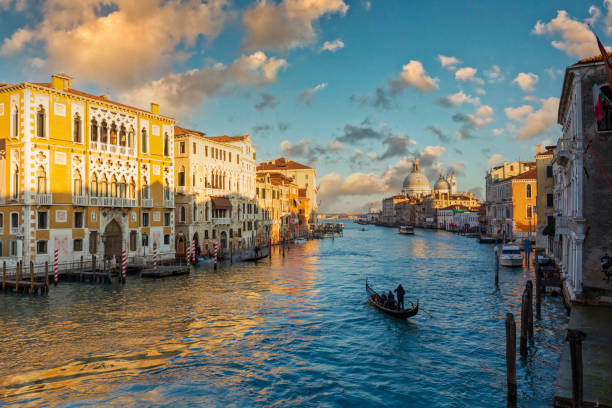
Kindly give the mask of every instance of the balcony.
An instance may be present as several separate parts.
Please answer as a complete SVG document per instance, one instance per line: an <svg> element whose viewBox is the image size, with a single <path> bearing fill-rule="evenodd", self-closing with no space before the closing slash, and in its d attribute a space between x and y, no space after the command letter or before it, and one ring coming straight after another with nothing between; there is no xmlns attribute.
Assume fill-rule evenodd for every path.
<svg viewBox="0 0 612 408"><path fill-rule="evenodd" d="M16 227L10 227L10 229L9 233L12 235L22 235L22 227L20 226Z"/></svg>
<svg viewBox="0 0 612 408"><path fill-rule="evenodd" d="M73 195L72 197L72 201L74 205L79 206L87 206L88 204L88 200L86 195Z"/></svg>
<svg viewBox="0 0 612 408"><path fill-rule="evenodd" d="M91 151L97 152L118 154L120 155L135 156L135 148L133 147L123 146L110 144L99 142L90 142L89 146Z"/></svg>
<svg viewBox="0 0 612 408"><path fill-rule="evenodd" d="M113 198L111 197L99 197L99 202L101 206L106 207L113 207Z"/></svg>
<svg viewBox="0 0 612 408"><path fill-rule="evenodd" d="M89 205L92 206L99 206L100 204L100 198L98 197L89 197Z"/></svg>
<svg viewBox="0 0 612 408"><path fill-rule="evenodd" d="M165 208L174 208L174 200L170 199L164 199L164 203L163 204Z"/></svg>
<svg viewBox="0 0 612 408"><path fill-rule="evenodd" d="M143 198L141 199L142 207L150 208L153 207L153 199L147 198Z"/></svg>
<svg viewBox="0 0 612 408"><path fill-rule="evenodd" d="M569 142L561 138L558 140L557 147L555 153L554 161L556 161L561 165L566 165L571 157Z"/></svg>
<svg viewBox="0 0 612 408"><path fill-rule="evenodd" d="M228 217L224 217L226 218L213 218L212 220L214 225L228 225L231 223L231 219Z"/></svg>
<svg viewBox="0 0 612 408"><path fill-rule="evenodd" d="M51 192L46 194L36 194L36 204L39 205L51 205L52 203L52 196Z"/></svg>

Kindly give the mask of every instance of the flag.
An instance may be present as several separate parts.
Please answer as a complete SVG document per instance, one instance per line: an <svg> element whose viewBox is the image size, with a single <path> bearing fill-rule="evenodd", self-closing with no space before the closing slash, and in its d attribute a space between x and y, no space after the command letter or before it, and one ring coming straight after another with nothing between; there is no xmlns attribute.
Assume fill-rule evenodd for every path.
<svg viewBox="0 0 612 408"><path fill-rule="evenodd" d="M603 93L600 87L598 86L590 75L586 75L591 82L593 87L593 102L595 113L596 120L598 121L602 120L604 116L603 105L603 101L606 100L610 103L610 99L605 95Z"/></svg>
<svg viewBox="0 0 612 408"><path fill-rule="evenodd" d="M608 79L608 84L611 90L612 88L612 64L609 59L607 52L597 35L595 35L598 45L600 51L605 65Z"/></svg>

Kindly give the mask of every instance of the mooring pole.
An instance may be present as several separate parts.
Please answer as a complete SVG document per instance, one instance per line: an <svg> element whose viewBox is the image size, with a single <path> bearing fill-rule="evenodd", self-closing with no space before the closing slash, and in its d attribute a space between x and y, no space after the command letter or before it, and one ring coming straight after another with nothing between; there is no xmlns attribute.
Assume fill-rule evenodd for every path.
<svg viewBox="0 0 612 408"><path fill-rule="evenodd" d="M48 261L46 261L45 264L45 283L46 289L48 292L49 280L49 276L48 271L49 273L48 265Z"/></svg>
<svg viewBox="0 0 612 408"><path fill-rule="evenodd" d="M516 405L517 399L517 390L516 367L516 326L513 314L509 312L506 316L505 324L506 330L506 356L507 378L507 391L508 405Z"/></svg>
<svg viewBox="0 0 612 408"><path fill-rule="evenodd" d="M539 265L538 265L535 272L536 278L535 290L536 304L536 317L541 320L541 271Z"/></svg>
<svg viewBox="0 0 612 408"><path fill-rule="evenodd" d="M2 281L2 289L5 290L6 286L6 261L4 261L3 264Z"/></svg>
<svg viewBox="0 0 612 408"><path fill-rule="evenodd" d="M499 285L499 257L497 253L495 253L495 285L497 289Z"/></svg>
<svg viewBox="0 0 612 408"><path fill-rule="evenodd" d="M528 314L527 327L528 331L527 332L529 338L533 339L534 335L533 318L533 284L531 280L528 280L526 284L527 298L527 310Z"/></svg>
<svg viewBox="0 0 612 408"><path fill-rule="evenodd" d="M567 337L570 344L571 368L572 374L572 404L573 408L583 408L583 374L582 351L582 347L581 343L582 339L582 333L577 330L568 330Z"/></svg>
<svg viewBox="0 0 612 408"><path fill-rule="evenodd" d="M521 300L521 316L520 339L520 344L519 351L521 356L527 355L527 329L528 325L527 296L527 289L524 289Z"/></svg>
<svg viewBox="0 0 612 408"><path fill-rule="evenodd" d="M30 294L34 293L34 266L33 261L30 261Z"/></svg>

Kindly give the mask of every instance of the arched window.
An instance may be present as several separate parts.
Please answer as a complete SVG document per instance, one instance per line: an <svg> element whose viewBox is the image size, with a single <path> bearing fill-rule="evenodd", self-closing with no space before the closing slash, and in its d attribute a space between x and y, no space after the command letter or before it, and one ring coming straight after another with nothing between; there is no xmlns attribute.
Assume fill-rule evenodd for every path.
<svg viewBox="0 0 612 408"><path fill-rule="evenodd" d="M178 186L183 187L185 186L185 167L183 166L180 167L178 174Z"/></svg>
<svg viewBox="0 0 612 408"><path fill-rule="evenodd" d="M164 136L164 148L163 146L164 156L169 156L169 137L167 133L165 133Z"/></svg>
<svg viewBox="0 0 612 408"><path fill-rule="evenodd" d="M13 199L17 199L18 198L19 190L19 168L17 164L14 164L12 170L12 174L11 195Z"/></svg>
<svg viewBox="0 0 612 408"><path fill-rule="evenodd" d="M129 190L129 198L131 199L135 199L135 183L133 178L130 179Z"/></svg>
<svg viewBox="0 0 612 408"><path fill-rule="evenodd" d="M170 200L171 198L171 193L168 179L165 179L164 190L164 200Z"/></svg>
<svg viewBox="0 0 612 408"><path fill-rule="evenodd" d="M110 137L110 144L115 145L117 144L117 127L115 123L114 122L111 124Z"/></svg>
<svg viewBox="0 0 612 408"><path fill-rule="evenodd" d="M122 176L119 185L119 197L124 198L126 198L126 187L127 185L126 180L124 176Z"/></svg>
<svg viewBox="0 0 612 408"><path fill-rule="evenodd" d="M111 186L110 196L113 197L117 197L117 180L115 176L112 176L111 181Z"/></svg>
<svg viewBox="0 0 612 408"><path fill-rule="evenodd" d="M186 211L184 206L183 205L180 209L180 221L181 223L185 223L186 219Z"/></svg>
<svg viewBox="0 0 612 408"><path fill-rule="evenodd" d="M148 141L146 129L143 128L141 134L141 143L142 151L143 153L147 153L148 149Z"/></svg>
<svg viewBox="0 0 612 408"><path fill-rule="evenodd" d="M148 199L149 197L149 190L148 179L145 177L143 177L142 194L142 198L144 199Z"/></svg>
<svg viewBox="0 0 612 408"><path fill-rule="evenodd" d="M102 121L100 131L100 142L103 143L107 143L108 141L108 127L106 121Z"/></svg>
<svg viewBox="0 0 612 408"><path fill-rule="evenodd" d="M100 187L100 196L104 197L108 197L108 183L106 175L103 175L101 180Z"/></svg>
<svg viewBox="0 0 612 408"><path fill-rule="evenodd" d="M91 196L95 197L98 196L98 178L96 174L94 173L91 181L91 185L90 192Z"/></svg>
<svg viewBox="0 0 612 408"><path fill-rule="evenodd" d="M91 124L90 134L90 138L91 142L97 142L98 138L98 124L96 120L94 119L92 119Z"/></svg>
<svg viewBox="0 0 612 408"><path fill-rule="evenodd" d="M75 143L82 143L81 134L81 120L80 116L77 112L74 117L73 124L73 139Z"/></svg>
<svg viewBox="0 0 612 408"><path fill-rule="evenodd" d="M13 114L13 136L16 138L18 138L19 134L19 110L17 106L16 105Z"/></svg>
<svg viewBox="0 0 612 408"><path fill-rule="evenodd" d="M45 119L46 115L45 110L42 105L39 105L39 107L37 111L36 120L36 127L37 127L36 131L37 137L42 138L46 137L45 136Z"/></svg>
<svg viewBox="0 0 612 408"><path fill-rule="evenodd" d="M193 205L193 221L196 222L197 220L197 205L195 202Z"/></svg>
<svg viewBox="0 0 612 408"><path fill-rule="evenodd" d="M77 169L74 174L73 183L73 194L76 195L82 195L82 180L80 172Z"/></svg>
<svg viewBox="0 0 612 408"><path fill-rule="evenodd" d="M128 147L133 147L134 145L134 129L132 128L131 127L128 133Z"/></svg>
<svg viewBox="0 0 612 408"><path fill-rule="evenodd" d="M37 171L37 194L46 194L47 190L47 177L46 172L43 166L39 166L39 167Z"/></svg>
<svg viewBox="0 0 612 408"><path fill-rule="evenodd" d="M121 125L120 131L119 134L119 142L120 146L124 146L125 147L127 143L126 136L126 129L124 125Z"/></svg>
<svg viewBox="0 0 612 408"><path fill-rule="evenodd" d="M526 198L531 198L532 196L532 188L531 184L527 184L526 187Z"/></svg>

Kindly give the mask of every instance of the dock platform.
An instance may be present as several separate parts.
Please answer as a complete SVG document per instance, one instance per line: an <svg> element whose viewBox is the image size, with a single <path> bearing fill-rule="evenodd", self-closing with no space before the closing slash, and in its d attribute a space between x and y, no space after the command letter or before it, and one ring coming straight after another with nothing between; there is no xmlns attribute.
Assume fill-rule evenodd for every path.
<svg viewBox="0 0 612 408"><path fill-rule="evenodd" d="M155 268L151 267L141 270L141 277L152 278L162 278L171 276L175 276L189 274L191 269L189 265L184 265L170 266L160 265Z"/></svg>

